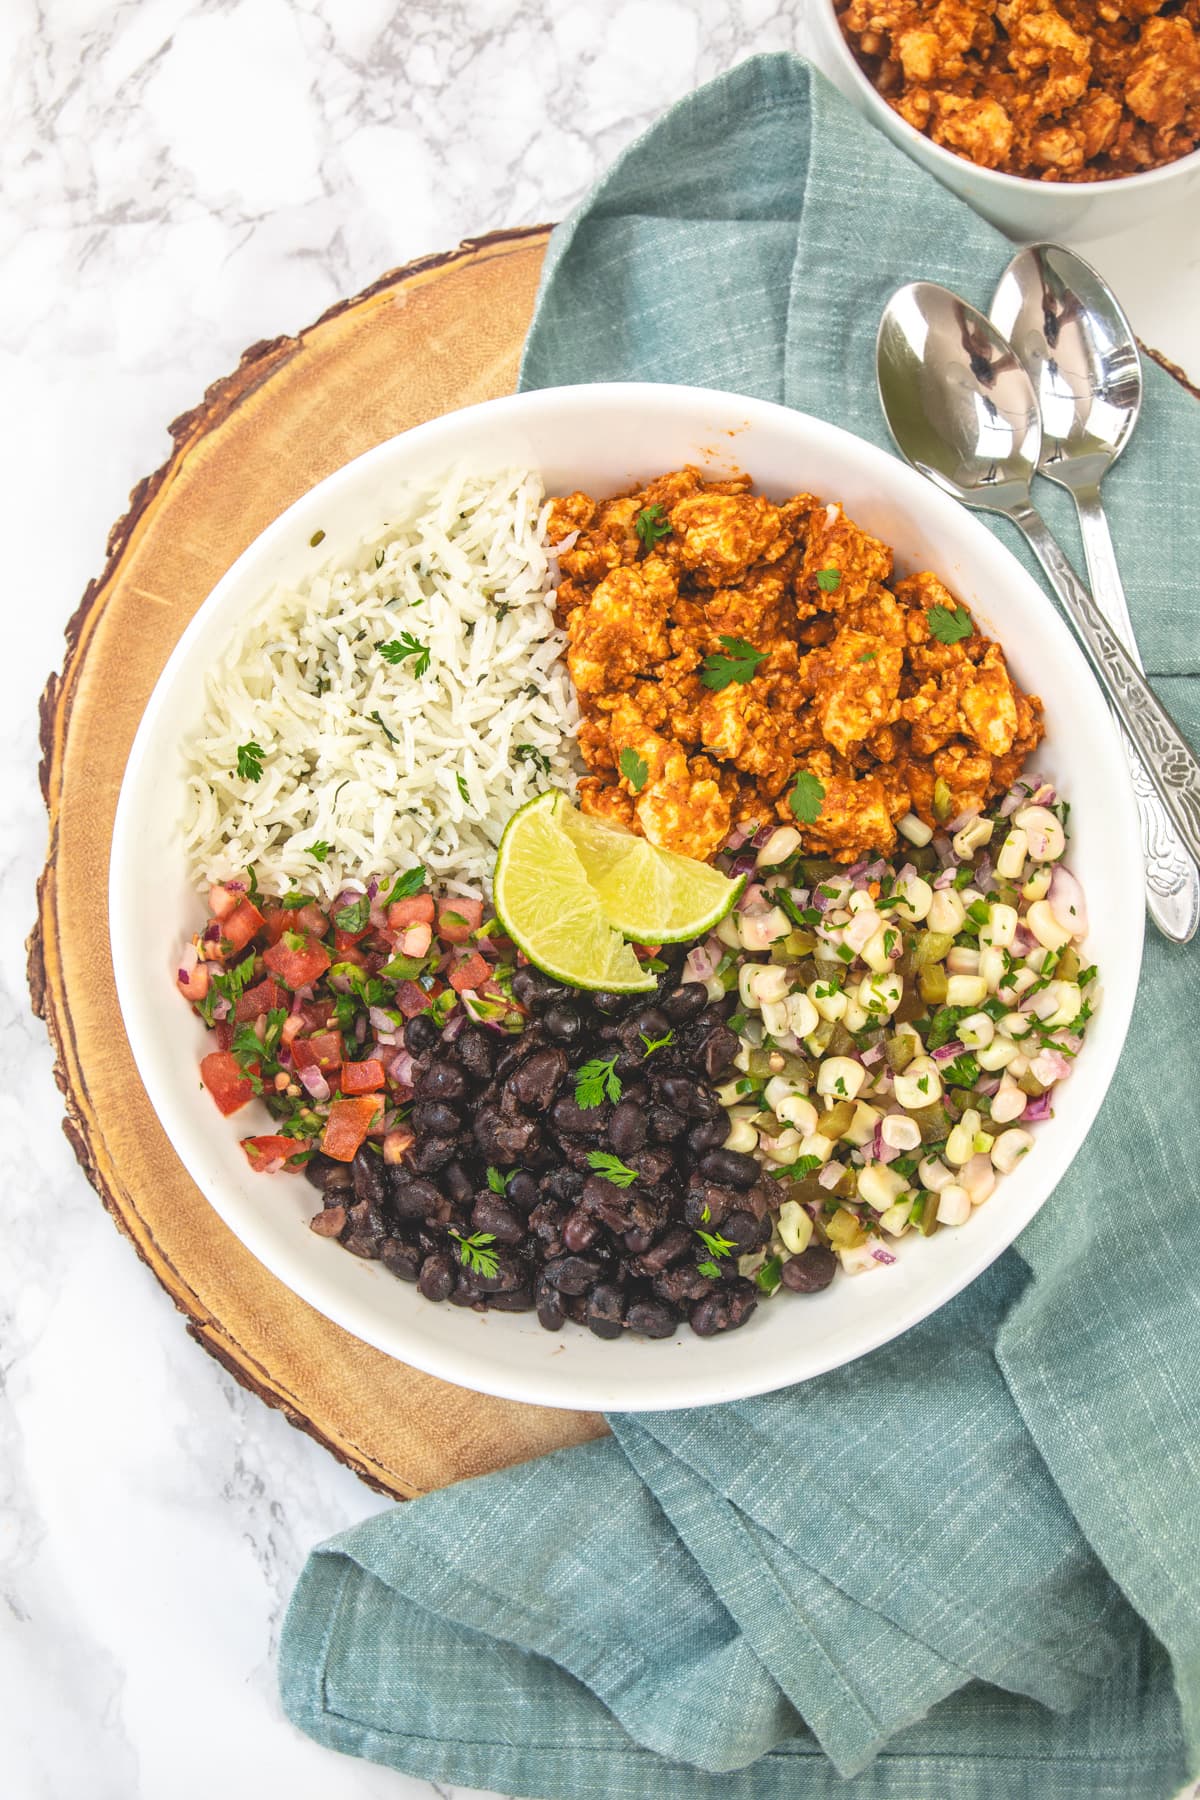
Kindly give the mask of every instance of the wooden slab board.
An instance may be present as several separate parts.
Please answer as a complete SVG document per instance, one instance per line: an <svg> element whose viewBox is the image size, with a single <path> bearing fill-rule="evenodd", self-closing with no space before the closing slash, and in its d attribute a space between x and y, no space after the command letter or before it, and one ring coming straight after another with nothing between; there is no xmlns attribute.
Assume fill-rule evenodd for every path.
<svg viewBox="0 0 1200 1800"><path fill-rule="evenodd" d="M64 1127L85 1172L111 1214L185 1315L190 1333L238 1379L381 1491L403 1498L599 1435L605 1428L599 1416L523 1406L473 1394L409 1369L363 1344L296 1298L240 1245L186 1175L149 1104L122 1031L107 943L108 857L116 802L131 742L158 675L191 616L240 552L291 502L349 459L408 427L461 406L513 390L549 228L495 234L390 273L299 335L256 344L171 430L175 448L163 468L140 484L109 539L107 567L89 587L68 628L64 670L50 678L41 702L42 788L49 815L49 847L28 954L33 1007L48 1027L66 1107ZM106 953L97 959L97 921L103 921Z"/></svg>

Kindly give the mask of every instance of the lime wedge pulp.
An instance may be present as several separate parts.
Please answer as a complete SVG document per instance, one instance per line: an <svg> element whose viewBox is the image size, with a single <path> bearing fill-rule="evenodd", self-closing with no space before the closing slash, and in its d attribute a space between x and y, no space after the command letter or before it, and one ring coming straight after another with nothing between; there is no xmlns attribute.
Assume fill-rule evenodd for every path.
<svg viewBox="0 0 1200 1800"><path fill-rule="evenodd" d="M643 968L618 931L609 924L570 836L563 830L562 816L574 810L564 795L549 789L516 811L504 830L495 865L493 896L497 915L506 933L536 967L564 983L580 988L618 992L652 991L656 986L656 975Z"/></svg>
<svg viewBox="0 0 1200 1800"><path fill-rule="evenodd" d="M657 847L643 838L564 805L559 822L574 846L609 925L634 942L657 944L687 941L704 935L730 911L745 884L745 878L731 879L709 865Z"/></svg>

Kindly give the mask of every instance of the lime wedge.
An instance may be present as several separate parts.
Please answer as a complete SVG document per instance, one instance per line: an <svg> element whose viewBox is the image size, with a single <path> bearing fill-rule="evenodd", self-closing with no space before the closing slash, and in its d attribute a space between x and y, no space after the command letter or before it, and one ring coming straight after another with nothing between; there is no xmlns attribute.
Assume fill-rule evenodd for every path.
<svg viewBox="0 0 1200 1800"><path fill-rule="evenodd" d="M607 921L576 848L562 826L562 816L575 812L563 795L551 790L541 794L518 810L507 824L499 847L493 881L494 905L504 930L537 968L563 982L581 988L619 992L652 991L657 978L643 967L618 932Z"/></svg>
<svg viewBox="0 0 1200 1800"><path fill-rule="evenodd" d="M657 944L686 941L704 935L729 912L745 884L745 878L731 879L706 864L654 846L645 839L564 805L558 821L573 844L609 925L634 942Z"/></svg>

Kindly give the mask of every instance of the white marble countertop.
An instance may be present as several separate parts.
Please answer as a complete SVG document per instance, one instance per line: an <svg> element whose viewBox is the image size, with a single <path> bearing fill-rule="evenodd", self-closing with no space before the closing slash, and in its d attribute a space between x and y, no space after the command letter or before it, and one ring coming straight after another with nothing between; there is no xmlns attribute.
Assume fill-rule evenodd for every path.
<svg viewBox="0 0 1200 1800"><path fill-rule="evenodd" d="M186 1337L180 1317L106 1217L65 1142L44 1031L29 1013L22 955L46 833L36 782L36 695L61 656L62 632L135 481L163 461L167 426L256 339L297 329L392 265L491 229L560 218L612 156L674 99L757 49L809 48L806 0L624 0L599 9L580 0L355 0L54 0L5 0L0 25L8 87L2 157L0 347L6 428L1 445L9 570L0 748L9 799L0 818L1 1170L6 1234L0 1277L0 1781L6 1800L201 1800L285 1793L293 1800L408 1800L431 1786L319 1750L281 1718L273 1664L283 1605L310 1545L378 1508L381 1502L314 1444L246 1394ZM1155 217L1133 236L1089 250L1112 275L1143 337L1200 376L1200 238Z"/></svg>

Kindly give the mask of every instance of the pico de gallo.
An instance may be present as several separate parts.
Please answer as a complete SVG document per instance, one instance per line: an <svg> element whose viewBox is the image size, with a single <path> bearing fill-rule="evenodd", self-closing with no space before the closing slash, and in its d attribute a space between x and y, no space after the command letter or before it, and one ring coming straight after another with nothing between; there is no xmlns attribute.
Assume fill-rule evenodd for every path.
<svg viewBox="0 0 1200 1800"><path fill-rule="evenodd" d="M177 973L178 988L213 1035L213 1047L200 1062L200 1078L222 1115L232 1115L259 1098L275 1121L275 1130L240 1140L252 1168L265 1172L302 1169L316 1152L348 1164L368 1139L380 1147L385 1162L398 1163L414 1137L404 1122L412 1097L413 1059L402 1037L406 1021L425 1013L441 1029L454 1013L503 1031L520 1031L526 1015L511 993L517 953L480 898L432 893L424 866L415 866L382 887L373 879L364 891L344 890L328 908L300 889L275 899L260 894L252 868L244 881L215 882L208 892L209 918L184 954Z"/></svg>

